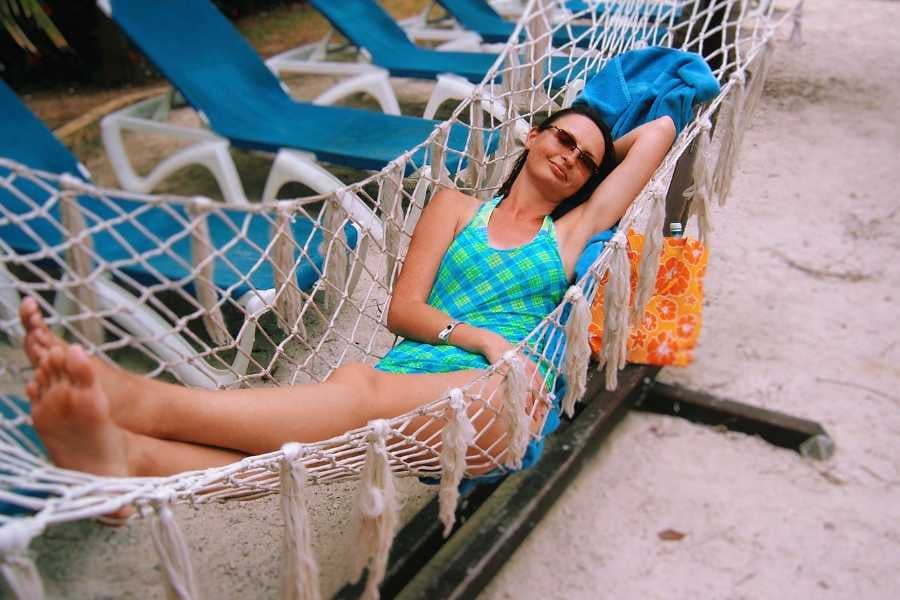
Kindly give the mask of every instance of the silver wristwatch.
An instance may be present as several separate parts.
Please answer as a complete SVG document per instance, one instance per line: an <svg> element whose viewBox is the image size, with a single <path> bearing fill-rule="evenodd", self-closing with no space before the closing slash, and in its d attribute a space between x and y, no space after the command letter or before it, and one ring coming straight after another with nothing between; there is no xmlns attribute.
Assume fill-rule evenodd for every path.
<svg viewBox="0 0 900 600"><path fill-rule="evenodd" d="M439 341L444 344L447 344L449 337L455 328L463 322L454 319L449 322L437 335Z"/></svg>

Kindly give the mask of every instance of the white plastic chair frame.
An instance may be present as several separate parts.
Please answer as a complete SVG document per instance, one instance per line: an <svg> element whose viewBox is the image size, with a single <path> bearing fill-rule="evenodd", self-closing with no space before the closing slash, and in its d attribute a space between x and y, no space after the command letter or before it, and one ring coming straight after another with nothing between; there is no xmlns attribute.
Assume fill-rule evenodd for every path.
<svg viewBox="0 0 900 600"><path fill-rule="evenodd" d="M147 193L153 190L159 183L178 170L190 165L199 165L207 168L214 177L227 203L235 205L245 205L249 203L230 152L230 142L207 129L173 124L162 121L168 116L171 105L171 92L142 101L106 116L101 122L101 134L105 149L121 187L128 191ZM318 164L312 154L296 150L282 150L277 154L265 188L271 191L270 199L287 182L295 181L304 184L319 194L327 194L343 187L343 183ZM124 142L124 133L128 131L162 135L195 143L168 156L155 166L144 176L138 175L131 163ZM377 219L357 197L360 210L347 209L366 227L377 233ZM294 158L289 161L279 161L277 156L288 151ZM197 111L204 124L209 122L201 111ZM281 183L275 189L269 181ZM370 214L364 217L365 210Z"/></svg>
<svg viewBox="0 0 900 600"><path fill-rule="evenodd" d="M312 73L333 76L352 76L348 80L337 83L314 100L318 104L331 104L352 93L365 92L373 96L379 103L383 111L388 114L401 114L396 94L390 83L390 76L387 70L370 63L368 53L363 50L358 51L360 62L346 62L325 60L327 55L323 47L328 38L322 41L298 47L279 54L267 60L266 65L274 72L296 72ZM421 116L427 119L433 118L438 108L447 100L462 100L469 97L476 86L464 78L451 74L442 74L437 77L431 96ZM505 114L502 105L498 104L496 111L498 117ZM360 80L368 75L373 80L364 85ZM377 86L373 83L377 78Z"/></svg>

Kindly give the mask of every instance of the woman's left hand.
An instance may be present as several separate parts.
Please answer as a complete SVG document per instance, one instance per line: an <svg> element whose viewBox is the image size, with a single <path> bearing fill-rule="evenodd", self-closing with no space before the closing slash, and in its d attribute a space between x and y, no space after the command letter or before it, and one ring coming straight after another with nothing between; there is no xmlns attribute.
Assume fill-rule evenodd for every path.
<svg viewBox="0 0 900 600"><path fill-rule="evenodd" d="M501 360L505 353L514 348L512 344L501 335L485 330L479 349L480 353L485 357L489 364L494 364Z"/></svg>

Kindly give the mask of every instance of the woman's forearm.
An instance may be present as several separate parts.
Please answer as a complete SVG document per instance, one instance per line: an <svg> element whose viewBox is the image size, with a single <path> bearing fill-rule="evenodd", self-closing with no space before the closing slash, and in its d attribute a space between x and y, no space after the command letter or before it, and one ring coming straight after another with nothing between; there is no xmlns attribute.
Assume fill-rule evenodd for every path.
<svg viewBox="0 0 900 600"><path fill-rule="evenodd" d="M438 338L438 333L442 331L452 319L450 315L424 302L412 301L400 301L395 297L392 301L389 311L387 325L390 331L404 338L437 345L445 343ZM446 342L471 352L484 354L488 345L496 341L497 334L463 322L455 328Z"/></svg>
<svg viewBox="0 0 900 600"><path fill-rule="evenodd" d="M674 123L671 118L667 116L663 116L637 127L627 134L617 139L614 143L614 147L617 161L621 163L627 156L637 141L642 139L644 144L649 143L661 143L668 149L675 137L675 132ZM668 143L660 142L660 137L664 140L668 140Z"/></svg>

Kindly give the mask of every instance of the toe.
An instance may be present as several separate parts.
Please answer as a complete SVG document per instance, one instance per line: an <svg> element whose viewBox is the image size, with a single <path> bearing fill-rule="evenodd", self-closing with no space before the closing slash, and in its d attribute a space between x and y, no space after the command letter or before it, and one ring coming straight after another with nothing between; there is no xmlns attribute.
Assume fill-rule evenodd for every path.
<svg viewBox="0 0 900 600"><path fill-rule="evenodd" d="M25 336L23 343L23 347L30 363L34 366L39 359L38 344L32 333L28 332Z"/></svg>
<svg viewBox="0 0 900 600"><path fill-rule="evenodd" d="M26 395L32 404L37 404L40 399L39 387L36 381L32 381L25 385L25 391Z"/></svg>
<svg viewBox="0 0 900 600"><path fill-rule="evenodd" d="M52 345L50 335L48 331L43 328L34 330L34 338L35 342L38 346L42 348L46 348Z"/></svg>
<svg viewBox="0 0 900 600"><path fill-rule="evenodd" d="M35 373L33 380L37 383L39 390L45 389L49 383L49 357L45 355L41 360Z"/></svg>
<svg viewBox="0 0 900 600"><path fill-rule="evenodd" d="M88 387L92 385L94 380L87 356L83 348L76 344L69 347L66 357L66 371L71 381L77 385L84 387Z"/></svg>
<svg viewBox="0 0 900 600"><path fill-rule="evenodd" d="M47 368L45 369L50 380L58 379L63 373L66 358L66 354L63 348L57 346L50 348L46 355Z"/></svg>
<svg viewBox="0 0 900 600"><path fill-rule="evenodd" d="M31 318L37 309L37 304L35 299L29 296L22 300L19 311L20 319L27 328L31 322Z"/></svg>

